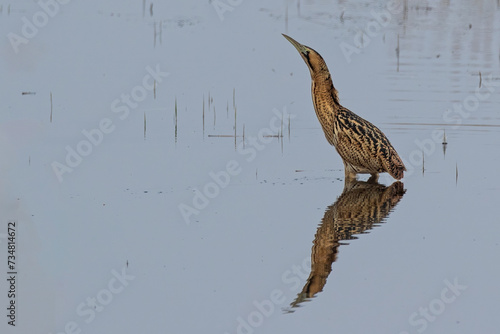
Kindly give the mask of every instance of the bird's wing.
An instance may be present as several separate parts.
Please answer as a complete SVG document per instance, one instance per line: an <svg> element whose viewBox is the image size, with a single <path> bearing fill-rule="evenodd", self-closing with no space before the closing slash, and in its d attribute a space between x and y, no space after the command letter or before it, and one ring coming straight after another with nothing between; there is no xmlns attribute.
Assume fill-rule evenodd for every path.
<svg viewBox="0 0 500 334"><path fill-rule="evenodd" d="M365 166L370 167L381 172L386 171L397 179L403 178L403 173L406 169L398 154L382 131L370 122L344 108L338 115L339 131L338 136L339 146L338 150L340 155L349 162L358 166Z"/></svg>

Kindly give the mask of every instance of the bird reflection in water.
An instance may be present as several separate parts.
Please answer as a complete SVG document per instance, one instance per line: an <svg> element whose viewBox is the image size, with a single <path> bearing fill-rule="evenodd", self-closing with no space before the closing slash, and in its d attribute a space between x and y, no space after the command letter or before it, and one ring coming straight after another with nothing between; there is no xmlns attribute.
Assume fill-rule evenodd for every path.
<svg viewBox="0 0 500 334"><path fill-rule="evenodd" d="M355 235L365 233L385 220L388 215L402 198L405 192L403 183L398 181L387 187L371 179L367 182L357 181L346 182L342 193L332 206L328 207L318 228L313 244L311 255L311 272L304 287L290 307L286 312L293 312L293 308L299 307L301 303L309 300L322 291L332 270L332 264L336 261L339 248L344 240L358 239Z"/></svg>

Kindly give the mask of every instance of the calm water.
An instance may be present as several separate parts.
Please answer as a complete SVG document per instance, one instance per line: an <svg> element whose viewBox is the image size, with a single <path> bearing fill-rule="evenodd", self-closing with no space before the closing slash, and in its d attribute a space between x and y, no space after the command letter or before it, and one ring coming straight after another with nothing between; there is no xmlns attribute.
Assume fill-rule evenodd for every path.
<svg viewBox="0 0 500 334"><path fill-rule="evenodd" d="M159 3L147 1L66 3L16 54L6 38L0 65L4 102L0 120L2 238L9 220L18 220L18 308L16 328L1 322L2 333L58 333L77 328L83 332L254 333L308 332L377 333L494 333L498 326L500 223L496 209L500 184L496 177L500 148L500 4L496 1L385 2L306 0L281 2L245 1L217 14L216 2ZM323 54L343 105L377 125L387 135L409 169L401 183L382 174L377 185L360 176L357 183L345 184L342 160L326 142L312 107L309 74L303 60L280 33L285 33ZM0 2L1 32L22 34L23 16L30 19L41 10L35 2L21 1L14 3ZM53 163L68 164L68 150L84 150L92 129L101 129L86 155L58 180ZM1 241L1 270L7 274L5 238ZM8 305L6 281L0 284L2 305ZM133 99L129 105L122 98L127 95Z"/></svg>

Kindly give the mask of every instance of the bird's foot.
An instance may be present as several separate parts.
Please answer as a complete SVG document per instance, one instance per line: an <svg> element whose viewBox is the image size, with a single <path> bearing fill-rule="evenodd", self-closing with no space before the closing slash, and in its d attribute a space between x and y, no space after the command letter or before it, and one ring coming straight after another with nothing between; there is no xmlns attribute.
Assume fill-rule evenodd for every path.
<svg viewBox="0 0 500 334"><path fill-rule="evenodd" d="M373 173L367 181L369 183L378 183L379 175L378 173Z"/></svg>
<svg viewBox="0 0 500 334"><path fill-rule="evenodd" d="M349 182L356 181L357 179L357 174L355 172L349 171L346 168L345 173L345 182Z"/></svg>

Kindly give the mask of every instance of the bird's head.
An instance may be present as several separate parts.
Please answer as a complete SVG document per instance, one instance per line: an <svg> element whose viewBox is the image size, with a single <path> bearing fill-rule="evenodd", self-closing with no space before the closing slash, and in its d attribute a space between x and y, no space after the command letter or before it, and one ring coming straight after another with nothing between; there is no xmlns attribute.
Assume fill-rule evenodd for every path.
<svg viewBox="0 0 500 334"><path fill-rule="evenodd" d="M301 44L296 41L292 38L284 34L283 35L297 50L307 65L310 71L312 78L316 74L320 73L325 71L328 72L327 66L320 54L313 49L307 46Z"/></svg>

